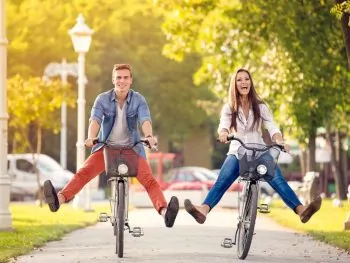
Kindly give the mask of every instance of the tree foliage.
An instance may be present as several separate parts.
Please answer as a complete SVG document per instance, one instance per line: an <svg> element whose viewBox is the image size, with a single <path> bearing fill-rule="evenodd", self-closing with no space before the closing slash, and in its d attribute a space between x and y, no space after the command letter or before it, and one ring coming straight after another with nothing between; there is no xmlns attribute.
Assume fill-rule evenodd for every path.
<svg viewBox="0 0 350 263"><path fill-rule="evenodd" d="M164 57L161 50L166 40L160 29L163 15L155 11L151 2L144 0L117 1L107 0L61 0L24 0L20 1L10 0L7 4L7 29L9 42L8 53L8 73L10 77L19 74L24 77L35 76L40 77L48 63L66 58L68 62L75 61L78 56L73 50L68 30L73 27L78 13L82 13L88 26L94 30L91 47L86 56L86 66L88 82L86 90L86 111L89 111L97 94L112 88L111 77L111 71L114 63L131 63L134 73L134 89L141 92L148 100L152 115L156 133L181 142L194 128L207 123L207 112L198 105L212 99L211 92L203 85L196 87L193 83L192 76L200 61L196 56L192 56L187 59L185 64L178 63ZM68 134L69 138L68 151L71 156L69 166L74 171L74 162L76 134L76 111L68 111ZM51 147L53 143L59 144L57 137L49 136L45 139L44 149L51 152L51 156L58 156L59 147ZM70 83L75 84L75 79L69 79Z"/></svg>
<svg viewBox="0 0 350 263"><path fill-rule="evenodd" d="M40 154L41 150L43 130L51 130L57 133L60 121L57 115L57 109L60 108L63 98L70 107L74 106L74 95L68 86L63 86L59 81L45 82L40 78L34 78L24 79L17 75L8 81L7 90L8 97L9 129L13 139L13 145L17 145L18 150L33 153L34 168L36 172L38 188L38 196L42 206L42 197L40 189L41 185L40 180L40 175L36 167L37 161L35 157L35 153Z"/></svg>
<svg viewBox="0 0 350 263"><path fill-rule="evenodd" d="M20 151L40 152L40 141L36 138L37 132L34 135L28 132L34 128L36 131L44 129L58 133L60 125L60 120L57 109L59 109L64 98L70 107L74 107L74 102L75 95L69 86L64 86L58 81L45 82L40 78L33 78L25 79L17 75L8 80L7 87L7 95L9 119L9 126L10 130L13 135L14 142L18 147ZM36 141L36 145L32 143Z"/></svg>
<svg viewBox="0 0 350 263"><path fill-rule="evenodd" d="M202 65L196 73L196 82L208 82L219 97L224 98L230 76L237 68L244 67L253 72L253 79L258 81L258 91L276 113L276 118L286 133L295 138L304 145L308 145L309 152L308 169L315 170L315 140L317 127L330 127L334 130L349 131L349 89L347 88L349 79L346 63L346 54L340 25L330 11L334 5L328 1L313 0L309 1L297 1L261 0L249 1L203 0L170 1L160 0L156 4L165 14L166 19L162 26L168 41L163 52L172 59L182 60L186 55L196 53L202 57Z"/></svg>
<svg viewBox="0 0 350 263"><path fill-rule="evenodd" d="M238 67L246 67L250 69L260 82L261 93L279 113L278 118L286 128L301 141L305 141L310 133L326 122L334 120L333 124L339 123L339 118L334 119L334 109L338 107L345 107L348 101L342 96L336 95L344 92L344 85L348 79L344 69L345 63L344 59L345 55L338 24L329 12L331 5L321 1L253 1L236 1L194 0L192 1L158 1L167 18L163 27L169 43L163 48L166 55L174 59L182 59L186 53L199 53L203 58L203 63L196 76L198 81L210 81L214 90L222 97L226 94L225 90L230 76Z"/></svg>
<svg viewBox="0 0 350 263"><path fill-rule="evenodd" d="M331 13L335 14L338 19L340 20L344 14L345 13L350 13L350 1L348 0L342 1L335 1L337 2L331 9ZM349 19L348 24L350 27L350 21Z"/></svg>

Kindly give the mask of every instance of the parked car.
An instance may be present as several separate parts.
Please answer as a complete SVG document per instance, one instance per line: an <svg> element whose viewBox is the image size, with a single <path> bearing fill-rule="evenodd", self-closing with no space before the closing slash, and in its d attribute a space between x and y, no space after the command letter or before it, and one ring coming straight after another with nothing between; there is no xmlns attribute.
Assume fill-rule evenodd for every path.
<svg viewBox="0 0 350 263"><path fill-rule="evenodd" d="M38 194L38 184L34 166L33 154L8 154L8 172L11 182L11 192L10 190L11 200L15 201L32 200L37 198ZM69 180L73 177L73 173L67 170L65 170L52 158L44 154L36 155L34 155L37 160L37 168L39 173L40 183L42 187L45 180L51 180L55 188L58 190L62 189Z"/></svg>
<svg viewBox="0 0 350 263"><path fill-rule="evenodd" d="M176 168L169 170L167 177L168 179L166 189L171 190L202 190L204 186L208 189L211 189L215 182L217 178L217 174L209 169L202 167L190 166L184 167ZM235 182L230 187L227 191L238 191L242 189L242 184Z"/></svg>

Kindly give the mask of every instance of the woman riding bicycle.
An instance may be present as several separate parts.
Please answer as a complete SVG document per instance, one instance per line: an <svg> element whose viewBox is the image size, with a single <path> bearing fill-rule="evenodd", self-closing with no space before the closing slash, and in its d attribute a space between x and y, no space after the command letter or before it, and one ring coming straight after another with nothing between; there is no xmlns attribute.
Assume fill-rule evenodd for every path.
<svg viewBox="0 0 350 263"><path fill-rule="evenodd" d="M250 143L265 144L262 137L262 125L267 129L273 142L284 146L288 152L289 146L284 144L282 135L279 129L274 122L273 117L267 106L259 97L256 92L251 75L248 70L243 69L239 69L234 77L232 76L229 89L228 102L222 107L220 122L218 129L220 143L228 143L227 139L230 132L234 132L236 137L240 139L245 143ZM226 191L239 176L239 163L237 157L237 151L240 145L238 141L233 140L230 144L229 150L226 158L222 166L217 180L209 192L202 205L198 206L194 206L189 199L185 200L185 210L194 217L198 223L202 224L205 222L207 214L211 211L220 200ZM286 181L280 169L277 165L275 171L275 176L268 182L272 187L280 196L287 206L291 208L300 218L301 222L306 223L320 208L322 200L319 196L307 206L302 205L298 198Z"/></svg>

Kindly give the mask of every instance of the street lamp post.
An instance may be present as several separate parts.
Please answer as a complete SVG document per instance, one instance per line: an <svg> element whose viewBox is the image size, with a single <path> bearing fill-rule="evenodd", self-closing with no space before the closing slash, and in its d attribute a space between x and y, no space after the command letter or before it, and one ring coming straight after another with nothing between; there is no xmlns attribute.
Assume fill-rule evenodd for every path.
<svg viewBox="0 0 350 263"><path fill-rule="evenodd" d="M10 197L10 179L7 173L7 129L8 125L7 102L6 84L7 72L7 43L5 21L5 0L0 0L0 69L1 67L0 74L0 231L6 231L12 229L12 219L11 214L9 209Z"/></svg>
<svg viewBox="0 0 350 263"><path fill-rule="evenodd" d="M93 31L85 23L82 14L79 14L76 25L71 29L69 31L69 35L71 36L75 52L79 53L78 60L78 98L77 102L78 106L77 145L77 157L76 162L77 170L80 168L85 160L85 148L84 144L85 136L85 83L84 79L85 75L85 53L88 52L91 42L91 38ZM85 211L91 211L90 183L84 188L85 194ZM79 203L79 196L74 200Z"/></svg>
<svg viewBox="0 0 350 263"><path fill-rule="evenodd" d="M78 63L68 63L63 58L61 63L49 63L45 68L43 76L44 80L48 80L52 77L56 76L60 76L62 84L65 85L67 84L67 77L70 76L78 77ZM60 154L60 160L61 166L65 169L67 169L67 105L64 99L61 106L61 121Z"/></svg>

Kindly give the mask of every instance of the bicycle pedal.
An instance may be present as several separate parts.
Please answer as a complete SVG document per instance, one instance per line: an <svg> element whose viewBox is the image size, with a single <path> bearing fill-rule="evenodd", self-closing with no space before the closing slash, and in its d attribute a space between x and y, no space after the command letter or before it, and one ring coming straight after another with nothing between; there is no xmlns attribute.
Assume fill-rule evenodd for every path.
<svg viewBox="0 0 350 263"><path fill-rule="evenodd" d="M141 228L139 227L134 227L132 231L132 236L135 237L140 237L144 235L144 234Z"/></svg>
<svg viewBox="0 0 350 263"><path fill-rule="evenodd" d="M108 214L104 212L103 212L99 214L99 222L107 222L110 217L109 215L108 217Z"/></svg>
<svg viewBox="0 0 350 263"><path fill-rule="evenodd" d="M223 242L221 244L222 247L227 248L232 248L233 244L232 239L230 238L224 238Z"/></svg>
<svg viewBox="0 0 350 263"><path fill-rule="evenodd" d="M261 204L259 207L259 212L262 213L270 213L271 212L269 208L269 205L267 204Z"/></svg>

